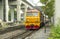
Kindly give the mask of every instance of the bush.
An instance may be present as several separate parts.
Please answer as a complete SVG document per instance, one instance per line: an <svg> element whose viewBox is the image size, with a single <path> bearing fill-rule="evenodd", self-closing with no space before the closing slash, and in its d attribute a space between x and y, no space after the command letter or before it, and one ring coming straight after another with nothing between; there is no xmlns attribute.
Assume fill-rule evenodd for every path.
<svg viewBox="0 0 60 39"><path fill-rule="evenodd" d="M55 26L57 27L52 27L50 37L47 39L60 39L60 25Z"/></svg>

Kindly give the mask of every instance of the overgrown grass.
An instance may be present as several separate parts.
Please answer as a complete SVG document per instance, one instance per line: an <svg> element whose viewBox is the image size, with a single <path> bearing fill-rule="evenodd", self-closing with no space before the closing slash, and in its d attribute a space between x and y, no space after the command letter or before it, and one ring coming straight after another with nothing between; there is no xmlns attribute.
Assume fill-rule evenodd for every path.
<svg viewBox="0 0 60 39"><path fill-rule="evenodd" d="M47 39L60 39L60 25L57 25L55 28L54 25L51 29L50 37Z"/></svg>

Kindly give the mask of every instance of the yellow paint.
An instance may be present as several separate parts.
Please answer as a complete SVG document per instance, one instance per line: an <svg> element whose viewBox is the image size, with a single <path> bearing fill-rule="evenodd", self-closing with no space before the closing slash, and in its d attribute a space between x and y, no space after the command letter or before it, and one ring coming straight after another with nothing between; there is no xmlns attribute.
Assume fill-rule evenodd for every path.
<svg viewBox="0 0 60 39"><path fill-rule="evenodd" d="M36 16L26 16L25 27L27 25L31 25L32 24L40 26L40 12L36 12L39 14Z"/></svg>

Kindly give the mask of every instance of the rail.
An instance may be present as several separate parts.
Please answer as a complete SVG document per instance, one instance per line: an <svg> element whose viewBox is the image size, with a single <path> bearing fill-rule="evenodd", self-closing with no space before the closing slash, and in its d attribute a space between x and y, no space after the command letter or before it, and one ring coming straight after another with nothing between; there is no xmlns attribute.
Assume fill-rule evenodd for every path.
<svg viewBox="0 0 60 39"><path fill-rule="evenodd" d="M21 34L19 34L15 36L8 38L11 39L24 39L32 34L38 30L30 31L29 30ZM6 39L8 39L7 37Z"/></svg>

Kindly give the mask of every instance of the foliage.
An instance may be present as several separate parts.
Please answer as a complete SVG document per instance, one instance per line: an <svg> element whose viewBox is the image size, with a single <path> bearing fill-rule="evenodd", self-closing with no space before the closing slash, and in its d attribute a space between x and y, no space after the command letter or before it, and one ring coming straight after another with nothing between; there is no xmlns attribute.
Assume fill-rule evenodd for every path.
<svg viewBox="0 0 60 39"><path fill-rule="evenodd" d="M42 3L47 4L45 3L49 0L40 0Z"/></svg>
<svg viewBox="0 0 60 39"><path fill-rule="evenodd" d="M41 7L43 8L42 9L47 16L48 14L49 19L50 18L53 16L54 12L54 1L56 0L49 0L51 1L47 0L39 0L44 4L46 5Z"/></svg>
<svg viewBox="0 0 60 39"><path fill-rule="evenodd" d="M50 37L47 39L60 39L60 25L57 25L57 27L52 27Z"/></svg>

